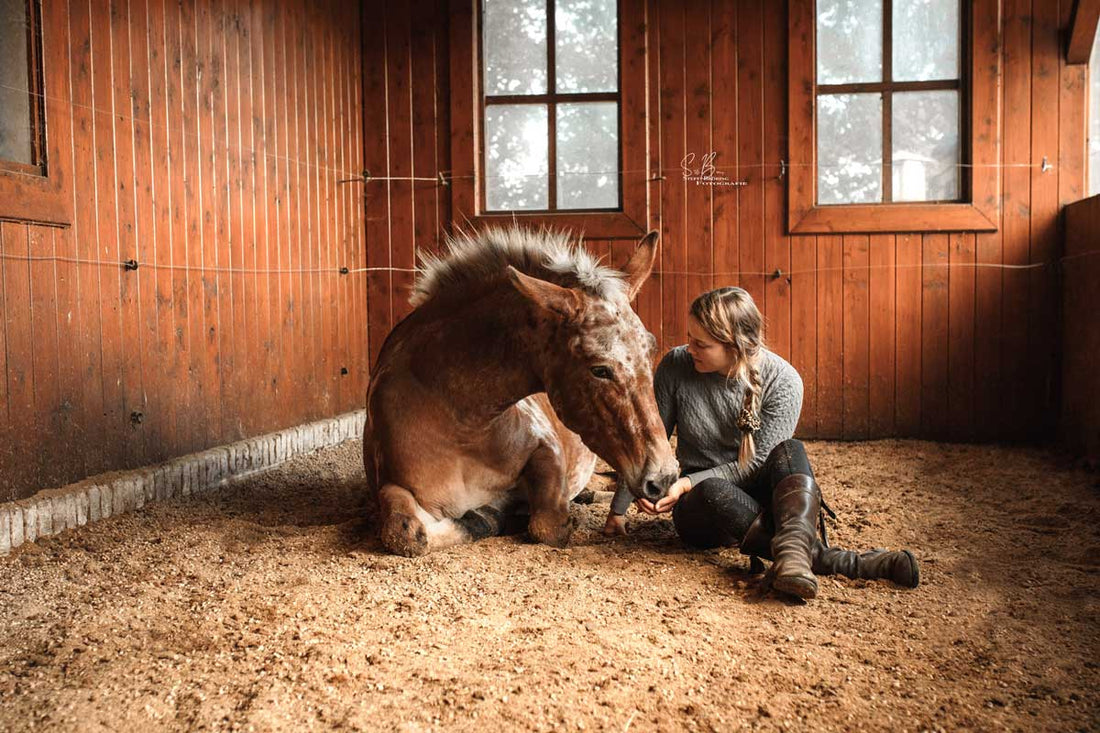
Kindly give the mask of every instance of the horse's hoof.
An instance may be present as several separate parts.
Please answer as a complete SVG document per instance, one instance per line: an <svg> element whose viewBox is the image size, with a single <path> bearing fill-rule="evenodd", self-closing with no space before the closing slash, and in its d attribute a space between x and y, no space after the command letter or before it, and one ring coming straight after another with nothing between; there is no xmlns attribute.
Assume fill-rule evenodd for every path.
<svg viewBox="0 0 1100 733"><path fill-rule="evenodd" d="M574 528L574 523L571 517L567 515L561 520L554 518L548 519L541 517L532 517L529 524L529 532L533 539L541 543L560 548L567 545Z"/></svg>
<svg viewBox="0 0 1100 733"><path fill-rule="evenodd" d="M389 517L382 528L380 535L382 543L387 549L396 554L411 557L424 555L429 551L427 531L422 522L415 517L402 514L394 514Z"/></svg>

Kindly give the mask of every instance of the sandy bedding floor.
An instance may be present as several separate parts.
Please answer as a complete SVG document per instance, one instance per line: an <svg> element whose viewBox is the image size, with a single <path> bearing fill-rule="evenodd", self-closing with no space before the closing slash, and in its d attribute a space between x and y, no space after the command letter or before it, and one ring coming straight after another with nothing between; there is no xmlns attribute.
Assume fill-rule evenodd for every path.
<svg viewBox="0 0 1100 733"><path fill-rule="evenodd" d="M631 516L630 537L607 541L599 532L607 505L573 506L580 528L564 551L501 537L416 560L383 555L365 531L358 443L316 453L216 492L151 507L31 545L0 561L0 730L497 730L960 729L1100 729L1100 490L1096 475L1070 469L1046 451L891 441L860 444L809 444L824 492L841 516L831 529L836 545L910 547L922 561L923 586L911 592L880 582L823 579L819 598L807 605L762 595L737 551L689 552L681 547L668 520Z"/></svg>

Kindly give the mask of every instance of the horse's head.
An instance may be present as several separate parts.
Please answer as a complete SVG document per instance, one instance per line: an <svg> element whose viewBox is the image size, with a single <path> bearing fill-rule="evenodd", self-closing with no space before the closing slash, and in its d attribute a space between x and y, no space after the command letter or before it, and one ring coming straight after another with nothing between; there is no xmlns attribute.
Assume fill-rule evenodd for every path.
<svg viewBox="0 0 1100 733"><path fill-rule="evenodd" d="M642 239L624 270L624 281L602 298L580 289L563 287L509 268L512 282L529 303L537 329L548 337L536 368L540 370L545 389L558 416L567 427L580 435L586 445L615 468L634 496L655 501L665 495L678 476L678 467L659 415L654 394L652 365L657 340L646 329L629 304L651 272L656 255L658 234L653 232Z"/></svg>

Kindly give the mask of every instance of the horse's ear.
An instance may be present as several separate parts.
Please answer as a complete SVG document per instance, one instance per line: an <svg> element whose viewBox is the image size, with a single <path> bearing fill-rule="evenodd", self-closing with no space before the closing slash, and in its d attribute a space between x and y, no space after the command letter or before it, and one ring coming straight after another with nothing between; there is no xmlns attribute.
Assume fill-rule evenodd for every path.
<svg viewBox="0 0 1100 733"><path fill-rule="evenodd" d="M507 271L511 282L518 291L537 306L566 318L574 316L579 309L580 303L576 292L572 290L541 279L524 274L512 266L508 266Z"/></svg>
<svg viewBox="0 0 1100 733"><path fill-rule="evenodd" d="M628 300L633 300L643 284L651 273L656 258L660 233L656 230L652 230L641 239L630 259L625 265L624 270L628 287Z"/></svg>

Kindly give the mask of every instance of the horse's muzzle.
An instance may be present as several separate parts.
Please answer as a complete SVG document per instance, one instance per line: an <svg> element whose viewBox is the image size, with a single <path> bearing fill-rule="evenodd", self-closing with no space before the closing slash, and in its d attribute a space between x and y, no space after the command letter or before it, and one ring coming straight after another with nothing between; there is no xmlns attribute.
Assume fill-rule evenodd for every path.
<svg viewBox="0 0 1100 733"><path fill-rule="evenodd" d="M656 502L666 494L668 487L662 487L657 481L647 481L643 487L643 494L644 498L652 502Z"/></svg>

